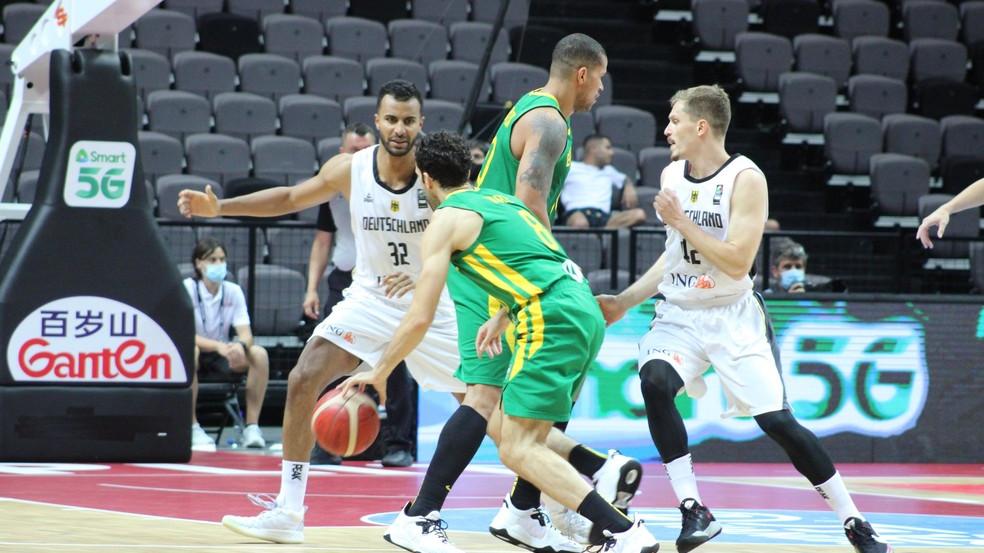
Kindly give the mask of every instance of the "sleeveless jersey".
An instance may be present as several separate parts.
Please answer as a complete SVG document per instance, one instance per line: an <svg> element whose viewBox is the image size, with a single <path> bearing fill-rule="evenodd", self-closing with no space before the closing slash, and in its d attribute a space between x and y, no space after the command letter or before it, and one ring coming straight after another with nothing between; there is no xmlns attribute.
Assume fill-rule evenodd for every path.
<svg viewBox="0 0 984 553"><path fill-rule="evenodd" d="M555 109L563 116L556 98L540 89L535 89L520 98L505 117L497 130L476 182L477 187L490 189L514 195L516 190L516 183L519 161L512 153L510 144L513 125L522 116L533 109L547 106ZM546 199L548 214L551 219L555 218L560 194L571 165L573 141L570 126L570 121L565 117L568 129L566 146L554 167L550 190Z"/></svg>
<svg viewBox="0 0 984 553"><path fill-rule="evenodd" d="M352 281L370 291L383 295L382 278L396 272L408 273L416 280L422 268L421 243L422 235L428 224L432 211L427 202L421 179L415 177L411 185L402 190L394 191L380 180L376 159L377 146L361 150L352 155L351 168L351 191L349 199L352 232L354 236L356 252L356 262ZM401 299L407 300L412 294L408 294Z"/></svg>
<svg viewBox="0 0 984 553"><path fill-rule="evenodd" d="M463 275L510 308L512 312L524 306L560 280L572 279L578 282L585 281L579 268L572 262L550 232L518 198L495 191L484 189L458 191L447 197L439 208L452 207L473 211L482 216L484 222L478 237L468 249L452 254L452 263Z"/></svg>
<svg viewBox="0 0 984 553"><path fill-rule="evenodd" d="M665 273L658 290L669 302L688 309L710 307L730 304L740 299L753 287L751 278L746 275L736 281L712 265L695 250L690 247L676 229L668 226L665 248ZM685 160L674 162L670 165L663 187L676 192L685 213L705 232L720 240L727 238L731 199L735 180L740 172L749 169L762 172L753 162L744 156L734 155L713 174L702 179L696 179L689 176L689 165Z"/></svg>

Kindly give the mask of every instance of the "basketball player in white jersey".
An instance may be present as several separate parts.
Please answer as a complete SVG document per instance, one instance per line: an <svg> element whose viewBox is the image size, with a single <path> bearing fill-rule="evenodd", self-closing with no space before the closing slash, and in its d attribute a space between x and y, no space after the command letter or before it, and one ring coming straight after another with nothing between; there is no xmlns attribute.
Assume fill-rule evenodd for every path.
<svg viewBox="0 0 984 553"><path fill-rule="evenodd" d="M722 528L703 504L696 483L684 424L673 398L684 390L694 399L706 391L702 376L712 364L722 383L730 406L724 416L753 416L763 431L783 448L798 471L805 475L843 522L846 535L858 553L883 553L891 551L857 510L837 470L815 435L795 421L786 402L774 336L761 296L753 293L749 272L754 261L768 213L768 189L763 173L749 158L725 151L725 138L731 115L729 97L719 86L699 86L677 92L672 98L668 124L664 132L670 147L672 162L661 174L661 191L654 202L658 214L667 227L666 250L644 276L618 296L598 296L609 325L622 317L627 310L658 293L652 327L640 343L639 363L642 392L651 434L665 466L683 517L682 529L676 543L679 552L686 553L719 534Z"/></svg>
<svg viewBox="0 0 984 553"><path fill-rule="evenodd" d="M243 196L220 200L211 192L181 191L177 206L185 216L276 216L296 212L323 203L339 192L349 203L356 248L356 262L352 285L305 346L289 377L283 428L283 456L281 489L276 499L251 495L250 500L267 510L254 517L225 516L222 524L243 535L283 543L302 543L305 493L313 438L309 422L319 393L329 382L353 373L362 362L374 367L411 302L413 285L421 269L420 241L432 213L416 168L413 148L422 124L420 92L408 81L396 80L386 83L379 92L375 119L381 144L352 154L340 154L327 161L316 176L295 186L278 187ZM423 342L405 359L410 372L423 388L463 394L466 386L452 376L459 363L454 307L445 290L432 326Z"/></svg>

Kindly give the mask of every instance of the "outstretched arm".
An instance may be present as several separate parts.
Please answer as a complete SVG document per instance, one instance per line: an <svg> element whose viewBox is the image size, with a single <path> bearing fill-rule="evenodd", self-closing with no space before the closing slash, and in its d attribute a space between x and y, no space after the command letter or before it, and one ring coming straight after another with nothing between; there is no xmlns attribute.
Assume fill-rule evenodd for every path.
<svg viewBox="0 0 984 553"><path fill-rule="evenodd" d="M951 215L958 212L984 204L984 179L979 179L962 191L956 196L935 210L922 221L917 231L917 237L926 248L933 248L933 243L929 233L931 227L938 227L937 238L942 238Z"/></svg>
<svg viewBox="0 0 984 553"><path fill-rule="evenodd" d="M350 184L351 154L340 154L327 161L317 175L294 186L283 186L272 188L233 198L219 200L208 187L204 193L185 189L179 193L178 204L179 211L187 217L250 216L271 217L294 213L327 201L337 193L341 193L347 198L349 194Z"/></svg>
<svg viewBox="0 0 984 553"><path fill-rule="evenodd" d="M547 228L551 227L547 203L553 177L555 165L566 148L568 133L567 125L562 116L553 108L537 108L529 112L516 123L513 129L511 141L512 152L518 153L519 164L516 181L516 194Z"/></svg>

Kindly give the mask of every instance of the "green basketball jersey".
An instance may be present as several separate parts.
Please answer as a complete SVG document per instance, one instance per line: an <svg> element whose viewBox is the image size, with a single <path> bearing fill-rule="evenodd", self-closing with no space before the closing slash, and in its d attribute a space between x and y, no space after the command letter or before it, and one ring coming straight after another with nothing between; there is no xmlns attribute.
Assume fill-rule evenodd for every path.
<svg viewBox="0 0 984 553"><path fill-rule="evenodd" d="M487 189L457 191L446 198L439 208L453 207L476 212L484 219L482 229L474 243L468 249L453 253L452 263L462 275L479 285L485 291L509 307L512 312L525 306L559 280L571 279L577 282L584 280L577 265L569 260L565 252L549 231L517 197Z"/></svg>
<svg viewBox="0 0 984 553"><path fill-rule="evenodd" d="M547 106L561 111L556 98L540 89L536 89L522 96L505 117L497 130L476 183L479 188L485 188L514 195L516 190L516 181L519 162L512 153L510 145L513 125L519 118L532 109ZM570 128L570 121L566 118L568 130L566 147L554 166L553 176L546 203L549 216L553 219L556 214L560 194L571 165L573 141Z"/></svg>

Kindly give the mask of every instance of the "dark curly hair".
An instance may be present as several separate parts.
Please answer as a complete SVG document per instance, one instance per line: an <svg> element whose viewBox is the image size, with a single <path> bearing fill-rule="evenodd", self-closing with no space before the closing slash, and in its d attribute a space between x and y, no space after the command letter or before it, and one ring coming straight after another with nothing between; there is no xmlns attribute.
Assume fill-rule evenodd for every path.
<svg viewBox="0 0 984 553"><path fill-rule="evenodd" d="M471 165L470 152L465 139L458 134L445 131L439 131L419 138L416 147L416 162L420 170L439 182L442 188L453 188L463 185L467 181Z"/></svg>

